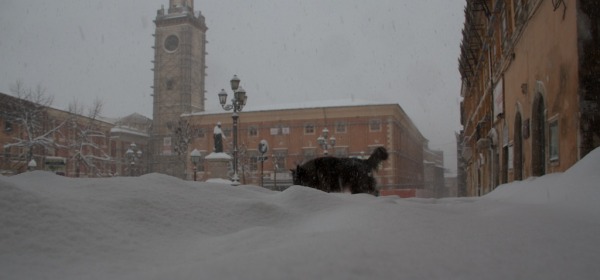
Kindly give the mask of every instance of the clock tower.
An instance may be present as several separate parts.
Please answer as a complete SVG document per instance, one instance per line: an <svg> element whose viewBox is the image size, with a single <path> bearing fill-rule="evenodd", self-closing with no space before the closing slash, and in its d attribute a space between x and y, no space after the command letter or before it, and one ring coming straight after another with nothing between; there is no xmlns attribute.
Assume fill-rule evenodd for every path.
<svg viewBox="0 0 600 280"><path fill-rule="evenodd" d="M207 29L204 18L199 11L194 11L194 0L170 0L168 9L162 8L158 10L155 22L156 27L155 34L153 69L154 73L153 92L153 123L151 131L151 141L152 157L151 168L153 172L158 172L180 177L184 176L187 155L177 147L178 138L176 132L180 126L179 121L181 114L204 111L204 89L205 75L206 33Z"/></svg>

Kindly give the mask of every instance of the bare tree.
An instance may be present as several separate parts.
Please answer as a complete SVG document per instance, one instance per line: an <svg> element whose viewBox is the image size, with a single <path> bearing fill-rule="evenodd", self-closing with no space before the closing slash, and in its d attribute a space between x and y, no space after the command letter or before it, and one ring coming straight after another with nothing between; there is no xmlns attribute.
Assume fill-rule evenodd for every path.
<svg viewBox="0 0 600 280"><path fill-rule="evenodd" d="M15 127L21 129L20 133L15 133L10 143L4 145L5 150L13 147L22 148L22 152L18 156L20 159L25 158L27 163L33 159L34 148L38 147L44 149L56 148L57 146L54 140L54 133L59 132L60 128L63 127L68 120L64 120L57 125L52 125L48 120L47 108L53 103L53 97L46 95L46 91L42 86L38 84L35 89L26 88L21 81L18 81L9 89L15 97L5 96L1 102L3 107L0 113L5 120Z"/></svg>
<svg viewBox="0 0 600 280"><path fill-rule="evenodd" d="M104 164L99 163L107 163L111 161L111 157L103 148L101 144L106 139L107 135L101 128L98 121L104 103L100 99L95 99L87 111L87 118L79 118L76 116L84 116L84 107L75 100L69 104L68 111L72 115L71 122L75 135L69 140L67 147L71 154L71 158L75 165L75 176L79 177L80 175L82 165L89 171L93 171L96 176L103 176Z"/></svg>
<svg viewBox="0 0 600 280"><path fill-rule="evenodd" d="M247 181L246 175L251 176L253 172L257 171L253 169L251 165L252 163L252 158L253 156L249 151L246 145L246 143L243 143L239 145L238 158L238 165L239 171L241 174L241 183L246 185Z"/></svg>
<svg viewBox="0 0 600 280"><path fill-rule="evenodd" d="M174 141L173 143L174 151L177 155L183 166L183 170L187 170L187 164L188 154L187 156L188 147L192 139L192 130L188 121L180 119L175 127L173 128L174 132ZM185 176L185 174L182 175Z"/></svg>

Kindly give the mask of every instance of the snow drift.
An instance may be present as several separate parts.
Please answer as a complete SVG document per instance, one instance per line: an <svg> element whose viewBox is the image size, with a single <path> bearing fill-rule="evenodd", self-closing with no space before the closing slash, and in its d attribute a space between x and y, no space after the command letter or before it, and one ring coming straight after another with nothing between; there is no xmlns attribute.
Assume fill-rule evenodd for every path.
<svg viewBox="0 0 600 280"><path fill-rule="evenodd" d="M600 192L599 183L600 150L596 150L566 172L504 185L483 198L405 199L364 195L330 194L296 185L282 192L274 192L254 186L229 186L224 184L190 182L158 174L151 174L135 178L78 179L62 177L43 172L32 172L11 177L0 177L0 279L335 279L596 279L600 273Z"/></svg>

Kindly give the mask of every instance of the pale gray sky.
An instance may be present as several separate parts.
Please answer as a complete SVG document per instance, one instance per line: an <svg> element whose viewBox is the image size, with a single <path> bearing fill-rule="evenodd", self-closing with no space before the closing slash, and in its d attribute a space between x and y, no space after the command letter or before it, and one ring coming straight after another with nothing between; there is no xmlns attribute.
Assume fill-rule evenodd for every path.
<svg viewBox="0 0 600 280"><path fill-rule="evenodd" d="M207 110L215 111L219 108L217 94L221 88L228 88L229 79L236 73L242 80L242 85L247 91L249 104L286 104L307 101L351 98L400 104L430 143L431 148L444 150L446 167L456 170L456 149L454 132L459 130L460 77L457 66L465 0L195 0L195 8L205 16L208 28L206 96ZM10 86L19 80L31 87L41 84L55 98L54 107L63 109L75 98L88 105L96 96L105 102L104 116L117 117L136 112L152 117L152 73L154 18L161 5L168 6L168 0L59 0L3 0L0 12L0 92L9 93Z"/></svg>

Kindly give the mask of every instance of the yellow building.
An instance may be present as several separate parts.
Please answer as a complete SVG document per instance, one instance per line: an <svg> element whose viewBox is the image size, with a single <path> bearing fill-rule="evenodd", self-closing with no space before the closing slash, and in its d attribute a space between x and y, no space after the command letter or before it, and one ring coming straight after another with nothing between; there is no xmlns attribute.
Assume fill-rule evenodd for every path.
<svg viewBox="0 0 600 280"><path fill-rule="evenodd" d="M465 22L459 67L462 79L461 123L464 127L460 139L463 146L461 151L466 180L466 196L482 195L491 191L499 184L555 172L563 172L600 144L600 42L599 27L600 9L594 0L468 0L465 10Z"/></svg>

